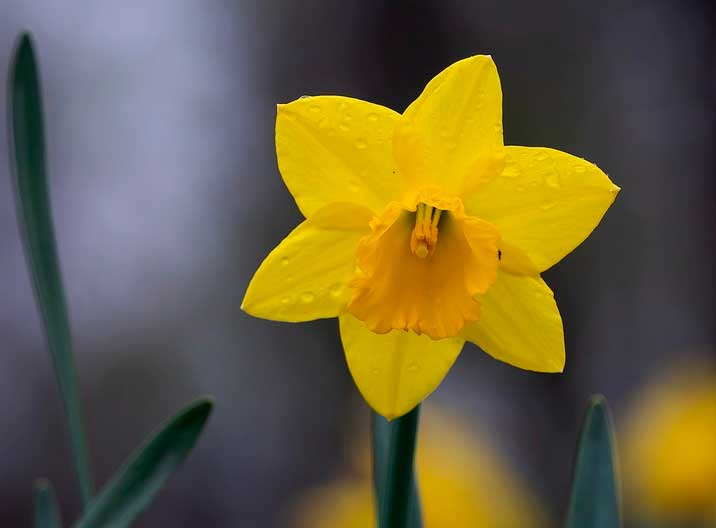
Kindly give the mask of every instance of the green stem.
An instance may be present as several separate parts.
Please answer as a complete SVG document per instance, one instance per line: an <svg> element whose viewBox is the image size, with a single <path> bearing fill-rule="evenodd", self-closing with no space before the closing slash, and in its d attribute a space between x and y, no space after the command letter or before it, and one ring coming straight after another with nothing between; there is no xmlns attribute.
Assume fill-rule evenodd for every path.
<svg viewBox="0 0 716 528"><path fill-rule="evenodd" d="M14 176L19 224L36 299L44 326L59 389L67 419L76 471L84 504L90 501L93 488L79 398L75 365L73 357L69 318L61 279L47 184L43 117L39 74L30 36L23 33L16 47L10 71L8 91L8 120L12 171Z"/></svg>
<svg viewBox="0 0 716 528"><path fill-rule="evenodd" d="M374 480L377 502L378 528L418 528L422 527L420 504L414 472L414 458L420 410L418 406L409 413L390 422L374 412L372 420L372 434L374 473Z"/></svg>

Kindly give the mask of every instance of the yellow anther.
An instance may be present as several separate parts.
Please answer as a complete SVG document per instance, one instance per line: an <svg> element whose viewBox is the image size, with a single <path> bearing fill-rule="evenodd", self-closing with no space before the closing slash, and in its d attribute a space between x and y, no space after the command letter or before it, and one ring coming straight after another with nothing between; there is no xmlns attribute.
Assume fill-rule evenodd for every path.
<svg viewBox="0 0 716 528"><path fill-rule="evenodd" d="M422 259L432 255L436 247L438 236L438 225L442 211L433 207L422 203L418 203L416 211L416 217L415 226L412 232L410 244L413 254Z"/></svg>

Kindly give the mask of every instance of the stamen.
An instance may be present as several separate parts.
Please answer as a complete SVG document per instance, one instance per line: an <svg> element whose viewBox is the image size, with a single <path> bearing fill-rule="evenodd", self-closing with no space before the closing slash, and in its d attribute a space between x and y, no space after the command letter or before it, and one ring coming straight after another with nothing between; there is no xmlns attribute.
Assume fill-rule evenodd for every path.
<svg viewBox="0 0 716 528"><path fill-rule="evenodd" d="M418 203L416 210L416 217L415 226L411 236L410 244L413 254L422 259L432 256L435 250L438 238L438 225L442 211L432 206L422 203Z"/></svg>

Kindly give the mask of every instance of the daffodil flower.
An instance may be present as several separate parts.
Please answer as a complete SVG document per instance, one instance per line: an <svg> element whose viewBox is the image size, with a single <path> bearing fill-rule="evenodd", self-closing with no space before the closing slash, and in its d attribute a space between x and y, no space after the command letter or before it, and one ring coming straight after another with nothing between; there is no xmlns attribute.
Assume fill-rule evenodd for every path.
<svg viewBox="0 0 716 528"><path fill-rule="evenodd" d="M599 168L583 159L549 148L503 146L501 86L495 64L489 56L475 56L454 63L430 81L420 96L401 114L376 104L339 96L305 97L277 107L276 146L279 169L305 220L266 257L250 283L242 307L250 315L278 321L298 322L338 316L347 365L362 395L377 412L389 419L406 414L438 386L468 340L495 358L524 369L546 372L562 372L565 360L562 322L552 292L539 276L582 242L597 225L619 190Z"/></svg>

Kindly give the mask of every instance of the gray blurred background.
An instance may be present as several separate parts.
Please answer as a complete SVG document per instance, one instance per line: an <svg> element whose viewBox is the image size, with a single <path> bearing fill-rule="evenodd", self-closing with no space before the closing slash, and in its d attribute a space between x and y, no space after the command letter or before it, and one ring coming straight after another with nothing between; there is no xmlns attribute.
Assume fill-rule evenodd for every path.
<svg viewBox="0 0 716 528"><path fill-rule="evenodd" d="M239 310L250 276L267 253L301 218L276 169L273 134L276 104L307 94L346 94L403 111L432 76L456 60L477 53L492 53L503 79L505 144L552 146L597 162L623 190L600 226L587 242L544 276L555 292L564 320L568 354L564 375L538 375L511 368L468 346L432 400L460 410L503 445L505 453L557 520L567 504L573 450L586 397L594 391L607 394L618 417L640 385L659 369L695 355L714 360L714 226L716 11L711 2L642 1L568 2L407 2L75 1L3 0L0 4L0 70L6 71L15 38L23 28L33 31L42 69L54 217L73 322L78 368L96 479L102 483L154 427L193 398L210 392L217 398L215 413L194 452L138 526L286 527L291 503L304 489L330 480L346 467L353 424L367 422L369 414L345 367L335 319L294 326L251 319ZM0 131L0 526L30 526L32 481L44 475L56 485L66 520L74 518L80 507L59 400L21 249L8 170L5 126Z"/></svg>

